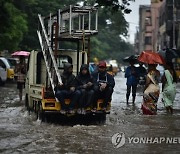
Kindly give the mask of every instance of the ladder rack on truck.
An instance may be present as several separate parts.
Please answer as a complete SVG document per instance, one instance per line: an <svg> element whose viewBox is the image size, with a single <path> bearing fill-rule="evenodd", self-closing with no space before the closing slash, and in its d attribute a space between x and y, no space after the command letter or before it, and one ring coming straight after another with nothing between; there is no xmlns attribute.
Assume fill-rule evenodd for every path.
<svg viewBox="0 0 180 154"><path fill-rule="evenodd" d="M79 44L79 40L83 40L84 42L84 50L85 48L85 37L93 35L98 33L97 27L98 23L98 12L97 8L93 7L85 6L87 7L82 7L74 6L70 5L70 7L66 9L62 10L59 9L56 14L51 14L47 17L42 17L40 14L38 15L41 29L37 31L37 32L39 39L45 62L48 74L52 88L53 92L55 93L54 89L56 85L55 81L57 81L61 84L62 83L55 58L58 50L60 50L60 46L59 42L65 40L69 41L74 40L78 41ZM93 26L91 21L92 15L95 11L95 25ZM88 23L88 27L85 27L85 21L89 22ZM89 17L87 21L85 17ZM74 21L78 20L78 23ZM44 24L47 23L47 25ZM79 29L74 29L77 28Z"/></svg>
<svg viewBox="0 0 180 154"><path fill-rule="evenodd" d="M39 14L38 16L39 20L39 28L37 32L41 48L41 52L36 51L32 51L30 55L26 81L26 105L29 110L33 110L37 113L37 117L44 117L42 116L44 113L48 113L55 112L60 113L61 107L61 103L55 99L55 93L54 89L58 83L62 83L60 72L61 73L63 69L63 63L71 61L73 68L73 72L76 76L80 69L81 64L85 64L89 63L90 51L90 37L98 33L98 10L96 7L84 6L83 7L70 5L68 8L62 10L60 9L54 14L50 13L47 17L43 17ZM63 48L63 42L71 42L75 43L75 49L69 49ZM103 100L97 103L97 109L101 110L101 104ZM71 101L66 98L65 103L67 104ZM82 46L82 48L79 47Z"/></svg>
<svg viewBox="0 0 180 154"><path fill-rule="evenodd" d="M86 6L84 7L74 6L70 5L70 7L66 9L62 10L59 9L57 13L52 15L51 12L49 16L44 18L46 20L48 20L48 33L50 41L54 41L52 40L55 36L55 29L52 29L53 25L57 25L58 26L57 30L58 30L57 34L58 38L67 39L79 39L81 40L83 35L88 36L93 35L98 33L98 12L97 8L93 7ZM92 22L92 18L93 16L95 21Z"/></svg>

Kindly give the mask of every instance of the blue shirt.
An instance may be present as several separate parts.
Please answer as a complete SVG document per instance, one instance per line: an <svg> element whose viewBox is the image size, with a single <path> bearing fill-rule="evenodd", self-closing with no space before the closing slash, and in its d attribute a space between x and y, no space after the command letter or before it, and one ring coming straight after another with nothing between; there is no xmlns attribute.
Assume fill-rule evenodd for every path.
<svg viewBox="0 0 180 154"><path fill-rule="evenodd" d="M127 85L137 85L138 83L138 78L139 74L138 76L139 72L138 74L138 68L134 66L131 66L127 67L127 68L125 72L125 78L127 78L126 86Z"/></svg>

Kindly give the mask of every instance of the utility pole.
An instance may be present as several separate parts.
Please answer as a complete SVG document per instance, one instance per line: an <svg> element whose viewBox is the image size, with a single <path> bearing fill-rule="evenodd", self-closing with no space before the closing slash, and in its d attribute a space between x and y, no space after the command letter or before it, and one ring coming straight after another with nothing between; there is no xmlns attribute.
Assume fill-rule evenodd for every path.
<svg viewBox="0 0 180 154"><path fill-rule="evenodd" d="M176 11L175 4L175 0L173 0L173 48L176 49L175 38L175 31L176 17Z"/></svg>

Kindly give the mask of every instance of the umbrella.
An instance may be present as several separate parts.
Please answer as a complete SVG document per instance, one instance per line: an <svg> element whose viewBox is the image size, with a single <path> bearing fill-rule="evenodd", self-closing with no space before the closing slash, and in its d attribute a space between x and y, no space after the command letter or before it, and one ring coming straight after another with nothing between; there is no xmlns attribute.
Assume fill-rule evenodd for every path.
<svg viewBox="0 0 180 154"><path fill-rule="evenodd" d="M167 62L172 62L173 57L174 58L178 58L180 56L177 54L177 50L175 49L170 49L166 48L168 49L161 50L157 52L164 58L166 62L169 61Z"/></svg>
<svg viewBox="0 0 180 154"><path fill-rule="evenodd" d="M161 50L163 49L159 50L157 53L161 55L165 60L166 57L166 49Z"/></svg>
<svg viewBox="0 0 180 154"><path fill-rule="evenodd" d="M143 51L140 55L138 59L139 61L147 64L165 64L165 61L161 55L155 52L149 51Z"/></svg>
<svg viewBox="0 0 180 154"><path fill-rule="evenodd" d="M30 52L24 51L17 51L12 54L10 55L15 56L23 56L28 57L30 54Z"/></svg>
<svg viewBox="0 0 180 154"><path fill-rule="evenodd" d="M167 49L166 52L166 58L165 56L166 61L171 62L172 62L172 59L180 57L177 55L179 54L177 54L175 49Z"/></svg>
<svg viewBox="0 0 180 154"><path fill-rule="evenodd" d="M132 62L137 63L138 62L137 58L138 60L138 55L133 55L126 57L122 60L125 62Z"/></svg>

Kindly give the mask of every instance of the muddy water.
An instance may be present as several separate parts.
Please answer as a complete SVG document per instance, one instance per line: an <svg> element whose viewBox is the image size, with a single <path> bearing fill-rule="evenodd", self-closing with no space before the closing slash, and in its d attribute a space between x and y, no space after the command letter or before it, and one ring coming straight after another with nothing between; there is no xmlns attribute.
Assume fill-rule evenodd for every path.
<svg viewBox="0 0 180 154"><path fill-rule="evenodd" d="M140 109L142 98L142 92L139 87L135 106L132 105L126 106L125 99L125 90L126 92L125 80L122 73L116 76L116 85L113 97L111 114L107 116L106 122L103 124L89 125L89 126L77 124L73 126L64 126L53 123L42 123L36 119L34 114L28 114L24 107L24 102L20 103L18 100L18 94L16 90L16 85L11 83L6 84L4 87L0 87L0 153L67 153L138 153L180 153L180 145L175 138L180 137L180 86L178 83L176 99L174 103L174 107L175 111L174 115L167 115L160 98L158 105L158 115L154 116L143 116ZM140 143L137 139L144 138L155 138L159 139L160 137L165 138L170 137L175 139L174 143L164 143L166 142L158 143L156 142L152 143L154 140L144 143ZM121 132L125 134L125 143L122 147L118 147L112 144L112 137L115 133L119 133ZM132 138L131 142L128 140Z"/></svg>

